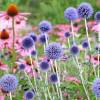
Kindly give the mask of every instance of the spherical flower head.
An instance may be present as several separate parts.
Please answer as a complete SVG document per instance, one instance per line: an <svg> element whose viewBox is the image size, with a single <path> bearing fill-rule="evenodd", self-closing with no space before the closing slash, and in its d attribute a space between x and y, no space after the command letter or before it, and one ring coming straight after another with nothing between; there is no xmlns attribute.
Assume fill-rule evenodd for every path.
<svg viewBox="0 0 100 100"><path fill-rule="evenodd" d="M24 70L26 66L24 65L26 64L19 64L18 68L19 66L19 70Z"/></svg>
<svg viewBox="0 0 100 100"><path fill-rule="evenodd" d="M87 42L86 40L82 42L82 47L85 49L89 47L88 40Z"/></svg>
<svg viewBox="0 0 100 100"><path fill-rule="evenodd" d="M27 90L29 91L26 91L24 95L25 99L26 100L33 100L34 99L34 95L35 95L33 91Z"/></svg>
<svg viewBox="0 0 100 100"><path fill-rule="evenodd" d="M28 36L26 37L22 40L22 46L24 49L28 49L32 48L32 47L34 44L34 42L32 38Z"/></svg>
<svg viewBox="0 0 100 100"><path fill-rule="evenodd" d="M71 7L67 8L64 12L64 17L70 21L76 20L78 18L78 14L76 9L74 7Z"/></svg>
<svg viewBox="0 0 100 100"><path fill-rule="evenodd" d="M41 34L39 37L39 39L40 43L45 44L46 42L46 36L48 41L49 38L47 34Z"/></svg>
<svg viewBox="0 0 100 100"><path fill-rule="evenodd" d="M39 63L41 64L39 65L41 70L45 72L47 72L49 70L50 66L48 62L47 61L43 61Z"/></svg>
<svg viewBox="0 0 100 100"><path fill-rule="evenodd" d="M7 12L8 16L13 17L17 15L18 13L18 9L16 5L14 4L10 4L8 7Z"/></svg>
<svg viewBox="0 0 100 100"><path fill-rule="evenodd" d="M9 34L4 28L0 33L0 39L5 40L9 38Z"/></svg>
<svg viewBox="0 0 100 100"><path fill-rule="evenodd" d="M54 84L58 82L58 78L56 73L52 73L49 77L50 82Z"/></svg>
<svg viewBox="0 0 100 100"><path fill-rule="evenodd" d="M100 98L100 78L96 78L93 82L92 86L92 90L96 97L99 98Z"/></svg>
<svg viewBox="0 0 100 100"><path fill-rule="evenodd" d="M46 55L48 59L55 59L53 60L58 59L63 55L63 50L61 45L59 44L61 43L59 43L53 42L55 43L51 43L46 47L45 52Z"/></svg>
<svg viewBox="0 0 100 100"><path fill-rule="evenodd" d="M3 76L2 76L0 80L0 86L2 90L6 92L10 92L14 91L17 87L18 85L18 81L16 77L17 76L15 76L12 74L7 74Z"/></svg>
<svg viewBox="0 0 100 100"><path fill-rule="evenodd" d="M100 51L100 43L98 43L97 45L96 43L95 49L98 51Z"/></svg>
<svg viewBox="0 0 100 100"><path fill-rule="evenodd" d="M69 32L65 32L64 36L65 34L65 38L66 36L67 38L71 36L71 33Z"/></svg>
<svg viewBox="0 0 100 100"><path fill-rule="evenodd" d="M39 30L43 33L50 31L52 28L52 26L50 22L48 21L43 20L45 21L41 21L39 25Z"/></svg>
<svg viewBox="0 0 100 100"><path fill-rule="evenodd" d="M91 17L93 13L93 9L91 5L88 3L81 3L77 9L78 14L80 18L86 18L87 19Z"/></svg>
<svg viewBox="0 0 100 100"><path fill-rule="evenodd" d="M98 22L100 22L100 11L98 12L96 12L95 16L95 20Z"/></svg>
<svg viewBox="0 0 100 100"><path fill-rule="evenodd" d="M33 40L35 43L37 40L37 36L34 32L30 32L32 33L29 33L29 35Z"/></svg>
<svg viewBox="0 0 100 100"><path fill-rule="evenodd" d="M32 50L31 53L32 56L36 56L37 52L36 50Z"/></svg>
<svg viewBox="0 0 100 100"><path fill-rule="evenodd" d="M70 53L73 55L75 55L79 54L80 51L78 46L77 45L73 45L70 49Z"/></svg>

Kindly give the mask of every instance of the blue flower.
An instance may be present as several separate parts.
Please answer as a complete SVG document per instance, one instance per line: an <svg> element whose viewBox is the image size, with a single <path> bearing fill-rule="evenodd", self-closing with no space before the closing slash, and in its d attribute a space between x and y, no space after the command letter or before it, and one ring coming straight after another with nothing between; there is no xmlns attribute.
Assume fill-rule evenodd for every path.
<svg viewBox="0 0 100 100"><path fill-rule="evenodd" d="M100 11L98 12L96 12L95 16L95 20L98 22L100 22Z"/></svg>
<svg viewBox="0 0 100 100"><path fill-rule="evenodd" d="M19 64L18 68L19 66L19 70L24 70L26 66L24 65L26 64Z"/></svg>
<svg viewBox="0 0 100 100"><path fill-rule="evenodd" d="M71 36L71 33L69 32L65 32L64 36L65 34L65 38L66 36L67 38Z"/></svg>
<svg viewBox="0 0 100 100"><path fill-rule="evenodd" d="M14 91L17 87L18 85L18 81L16 77L17 76L15 76L12 74L7 74L3 76L2 76L0 80L0 86L3 91L10 92Z"/></svg>
<svg viewBox="0 0 100 100"><path fill-rule="evenodd" d="M77 19L78 18L78 14L76 9L74 7L71 7L67 8L64 12L64 17L70 21L72 20L72 21Z"/></svg>
<svg viewBox="0 0 100 100"><path fill-rule="evenodd" d="M46 43L46 38L47 36L47 41L49 38L47 34L42 34L39 36L39 41L44 44ZM46 37L44 36L46 35Z"/></svg>
<svg viewBox="0 0 100 100"><path fill-rule="evenodd" d="M100 52L100 43L98 43L99 44L96 44L95 48L98 52L99 49Z"/></svg>
<svg viewBox="0 0 100 100"><path fill-rule="evenodd" d="M79 17L82 18L86 18L87 19L91 17L93 13L93 9L91 5L88 3L81 3L77 9Z"/></svg>
<svg viewBox="0 0 100 100"><path fill-rule="evenodd" d="M32 38L28 36L26 37L22 40L22 47L25 49L30 49L34 44L34 42Z"/></svg>
<svg viewBox="0 0 100 100"><path fill-rule="evenodd" d="M77 45L73 45L70 49L70 53L73 55L75 55L79 54L80 51Z"/></svg>
<svg viewBox="0 0 100 100"><path fill-rule="evenodd" d="M50 22L45 20L43 21L41 21L39 25L39 30L43 33L50 31L52 28L52 26Z"/></svg>
<svg viewBox="0 0 100 100"><path fill-rule="evenodd" d="M36 50L32 50L31 53L32 56L36 56L37 53Z"/></svg>
<svg viewBox="0 0 100 100"><path fill-rule="evenodd" d="M96 78L93 82L92 87L93 92L97 98L100 98L100 78Z"/></svg>
<svg viewBox="0 0 100 100"><path fill-rule="evenodd" d="M82 43L82 47L86 49L87 48L89 47L88 41L86 40L85 39Z"/></svg>
<svg viewBox="0 0 100 100"><path fill-rule="evenodd" d="M58 78L56 73L52 73L49 77L50 82L54 84L58 82Z"/></svg>
<svg viewBox="0 0 100 100"><path fill-rule="evenodd" d="M63 52L62 46L58 43L54 42L55 43L51 43L46 47L45 52L46 55L48 59L58 59L62 56Z"/></svg>
<svg viewBox="0 0 100 100"><path fill-rule="evenodd" d="M33 91L29 90L27 91L26 91L24 95L25 99L26 100L33 100L35 95L35 93Z"/></svg>
<svg viewBox="0 0 100 100"><path fill-rule="evenodd" d="M41 70L45 72L49 70L50 66L48 62L47 61L43 61L39 63L41 64L39 65Z"/></svg>
<svg viewBox="0 0 100 100"><path fill-rule="evenodd" d="M29 35L33 40L35 43L37 40L37 36L34 32L30 32L32 33L29 33Z"/></svg>

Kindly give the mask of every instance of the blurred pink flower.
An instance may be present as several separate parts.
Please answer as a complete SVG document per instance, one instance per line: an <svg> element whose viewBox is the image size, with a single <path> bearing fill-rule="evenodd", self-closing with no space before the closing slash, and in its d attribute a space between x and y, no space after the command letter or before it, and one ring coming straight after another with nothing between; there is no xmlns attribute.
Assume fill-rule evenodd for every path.
<svg viewBox="0 0 100 100"><path fill-rule="evenodd" d="M8 70L8 67L5 63L4 65L0 60L0 70L4 70L4 71ZM1 99L0 98L0 100L1 100Z"/></svg>
<svg viewBox="0 0 100 100"><path fill-rule="evenodd" d="M79 83L77 84L81 83L81 81L75 77L71 76L70 76L63 78L67 81L68 81L75 83Z"/></svg>
<svg viewBox="0 0 100 100"><path fill-rule="evenodd" d="M96 54L98 55L92 55L88 56L90 55L86 56L86 59L90 61L91 63L95 65L99 65L100 63L100 54Z"/></svg>
<svg viewBox="0 0 100 100"><path fill-rule="evenodd" d="M0 100L5 100L5 96L0 96Z"/></svg>

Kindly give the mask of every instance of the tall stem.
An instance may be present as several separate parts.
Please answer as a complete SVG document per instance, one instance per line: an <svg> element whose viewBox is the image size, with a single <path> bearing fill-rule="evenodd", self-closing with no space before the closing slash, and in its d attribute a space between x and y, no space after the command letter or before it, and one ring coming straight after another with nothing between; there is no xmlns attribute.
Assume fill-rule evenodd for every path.
<svg viewBox="0 0 100 100"><path fill-rule="evenodd" d="M73 26L73 21L71 21L71 30L73 38L73 42L75 41L75 37L74 34L75 36Z"/></svg>
<svg viewBox="0 0 100 100"><path fill-rule="evenodd" d="M14 17L12 17L12 25L13 37L13 42L12 40L13 44L13 50L14 52L14 48L15 38L15 28L14 21Z"/></svg>
<svg viewBox="0 0 100 100"><path fill-rule="evenodd" d="M84 79L82 75L82 72L80 64L79 64L77 56L75 57L76 59L76 63L78 66L79 71L82 84L87 97L87 100L90 100L90 98L88 94L87 90L84 83Z"/></svg>
<svg viewBox="0 0 100 100"><path fill-rule="evenodd" d="M90 52L91 50L91 45L89 39L89 35L88 31L87 20L85 18L85 22L86 34L89 46Z"/></svg>
<svg viewBox="0 0 100 100"><path fill-rule="evenodd" d="M10 91L9 96L10 94L10 100L12 100L12 95Z"/></svg>

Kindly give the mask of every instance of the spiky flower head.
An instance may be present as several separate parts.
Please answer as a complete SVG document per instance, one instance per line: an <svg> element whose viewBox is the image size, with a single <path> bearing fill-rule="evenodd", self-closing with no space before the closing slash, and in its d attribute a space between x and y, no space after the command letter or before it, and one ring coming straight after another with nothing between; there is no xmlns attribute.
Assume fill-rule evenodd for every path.
<svg viewBox="0 0 100 100"><path fill-rule="evenodd" d="M40 22L39 25L39 30L43 33L50 31L52 28L52 26L50 22L45 20L44 20Z"/></svg>
<svg viewBox="0 0 100 100"><path fill-rule="evenodd" d="M45 52L46 55L48 59L58 59L62 56L63 52L62 45L61 47L60 43L53 42L55 43L51 43L46 47Z"/></svg>
<svg viewBox="0 0 100 100"><path fill-rule="evenodd" d="M0 82L0 86L3 91L7 92L11 92L15 90L17 88L18 84L18 80L15 75L11 74L5 74L5 75L1 77Z"/></svg>
<svg viewBox="0 0 100 100"><path fill-rule="evenodd" d="M98 12L96 12L95 16L95 20L98 22L100 22L100 11Z"/></svg>
<svg viewBox="0 0 100 100"><path fill-rule="evenodd" d="M77 9L78 14L80 18L86 18L87 19L91 17L93 13L93 9L91 5L89 3L83 2L85 3L81 3Z"/></svg>
<svg viewBox="0 0 100 100"><path fill-rule="evenodd" d="M34 42L32 38L28 36L26 37L22 40L22 46L24 49L28 49L32 48L32 47L34 44Z"/></svg>
<svg viewBox="0 0 100 100"><path fill-rule="evenodd" d="M92 86L92 90L96 97L99 98L100 98L100 78L96 78L93 82Z"/></svg>
<svg viewBox="0 0 100 100"><path fill-rule="evenodd" d="M69 20L70 21L76 20L78 18L78 14L76 9L73 7L69 7L64 11L64 15L65 19Z"/></svg>

